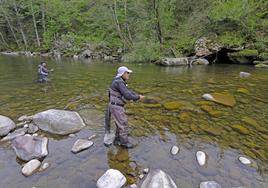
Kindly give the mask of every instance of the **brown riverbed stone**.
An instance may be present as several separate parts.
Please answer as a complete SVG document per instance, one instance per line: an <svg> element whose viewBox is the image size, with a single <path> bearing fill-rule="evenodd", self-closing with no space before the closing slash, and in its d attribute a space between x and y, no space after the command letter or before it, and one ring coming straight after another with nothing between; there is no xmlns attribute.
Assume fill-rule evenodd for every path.
<svg viewBox="0 0 268 188"><path fill-rule="evenodd" d="M234 96L228 93L222 93L214 92L216 93L211 93L212 97L213 95L214 101L214 102L225 105L226 106L228 106L233 107L236 103Z"/></svg>
<svg viewBox="0 0 268 188"><path fill-rule="evenodd" d="M210 116L215 117L221 117L219 116L223 115L223 113L219 111L215 110L210 106L206 105L202 105L201 108L203 111L207 112Z"/></svg>
<svg viewBox="0 0 268 188"><path fill-rule="evenodd" d="M183 107L185 105L180 102L176 101L171 101L173 102L168 102L164 103L164 108L168 110L177 110Z"/></svg>
<svg viewBox="0 0 268 188"><path fill-rule="evenodd" d="M250 131L246 128L240 125L236 125L238 124L234 125L231 125L232 129L241 134L246 135L250 133Z"/></svg>

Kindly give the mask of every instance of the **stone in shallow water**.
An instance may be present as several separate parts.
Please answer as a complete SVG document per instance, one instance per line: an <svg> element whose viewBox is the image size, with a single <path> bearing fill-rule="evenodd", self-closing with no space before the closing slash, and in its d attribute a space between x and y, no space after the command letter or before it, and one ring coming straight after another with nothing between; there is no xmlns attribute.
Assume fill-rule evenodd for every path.
<svg viewBox="0 0 268 188"><path fill-rule="evenodd" d="M82 129L85 125L82 119L78 113L77 112L61 110L50 109L50 110L45 111L34 115L33 118L34 123L42 130L50 133L62 135L68 135L68 134L76 132Z"/></svg>
<svg viewBox="0 0 268 188"><path fill-rule="evenodd" d="M217 182L213 181L208 181L204 182L201 182L200 187L201 188L221 188L221 187Z"/></svg>
<svg viewBox="0 0 268 188"><path fill-rule="evenodd" d="M206 100L213 101L214 99L212 95L208 94L205 94L201 97L204 98Z"/></svg>
<svg viewBox="0 0 268 188"><path fill-rule="evenodd" d="M45 171L50 165L48 164L50 163L43 163L39 169L39 172Z"/></svg>
<svg viewBox="0 0 268 188"><path fill-rule="evenodd" d="M172 146L171 150L171 154L174 155L175 155L179 152L179 148L176 146Z"/></svg>
<svg viewBox="0 0 268 188"><path fill-rule="evenodd" d="M158 169L159 170L154 170L149 173L146 178L143 182L141 186L141 188L177 188L176 184L174 182L170 176L163 171Z"/></svg>
<svg viewBox="0 0 268 188"><path fill-rule="evenodd" d="M28 161L32 159L39 158L37 159L44 157L48 155L47 145L48 143L48 138L44 137L45 138L29 136L23 135L25 136L20 136L16 138L12 141L12 146L16 153L17 157L25 161Z"/></svg>
<svg viewBox="0 0 268 188"><path fill-rule="evenodd" d="M168 110L176 110L181 108L185 105L178 101L172 101L170 102L164 103L164 108Z"/></svg>
<svg viewBox="0 0 268 188"><path fill-rule="evenodd" d="M30 176L31 175L40 167L41 163L41 162L36 159L34 159L32 160L27 163L26 163L22 169L22 174L26 176Z"/></svg>
<svg viewBox="0 0 268 188"><path fill-rule="evenodd" d="M5 116L0 115L0 137L3 136L5 136L12 130L16 127L15 123L9 118Z"/></svg>
<svg viewBox="0 0 268 188"><path fill-rule="evenodd" d="M25 135L28 129L29 128L21 128L14 131L15 132L10 133L5 137L1 139L1 142L8 141L15 139L16 137Z"/></svg>
<svg viewBox="0 0 268 188"><path fill-rule="evenodd" d="M240 157L238 158L241 163L246 165L251 164L251 161L248 159L244 157Z"/></svg>
<svg viewBox="0 0 268 188"><path fill-rule="evenodd" d="M77 153L83 150L87 149L93 145L93 142L88 140L82 139L78 139L74 144L72 148L72 152L75 153Z"/></svg>
<svg viewBox="0 0 268 188"><path fill-rule="evenodd" d="M252 74L245 72L240 72L240 74L239 74L241 78L245 78L250 76Z"/></svg>
<svg viewBox="0 0 268 188"><path fill-rule="evenodd" d="M203 151L199 151L196 153L196 157L199 165L201 166L205 165L206 161L206 155Z"/></svg>
<svg viewBox="0 0 268 188"><path fill-rule="evenodd" d="M231 125L232 129L241 134L242 134L246 135L250 133L250 131L246 128L240 125L232 125L232 127Z"/></svg>
<svg viewBox="0 0 268 188"><path fill-rule="evenodd" d="M111 131L110 133L106 133L104 137L104 144L108 146L112 144L113 144L115 137L115 133Z"/></svg>
<svg viewBox="0 0 268 188"><path fill-rule="evenodd" d="M97 188L121 188L126 182L126 178L120 171L113 169L109 169L98 179L97 184L96 183Z"/></svg>
<svg viewBox="0 0 268 188"><path fill-rule="evenodd" d="M217 103L227 106L233 107L236 103L234 96L228 93L219 93L215 92L215 93L208 94L204 94L202 97L207 100L216 102Z"/></svg>

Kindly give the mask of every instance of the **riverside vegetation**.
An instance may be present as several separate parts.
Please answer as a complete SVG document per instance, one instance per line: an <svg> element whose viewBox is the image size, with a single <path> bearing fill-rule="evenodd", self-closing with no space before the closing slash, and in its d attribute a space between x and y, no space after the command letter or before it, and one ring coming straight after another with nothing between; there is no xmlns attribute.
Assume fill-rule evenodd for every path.
<svg viewBox="0 0 268 188"><path fill-rule="evenodd" d="M163 57L174 57L188 56L194 54L194 42L201 37L212 37L213 42L217 42L228 49L247 49L237 53L229 59L236 61L242 56L253 57L257 64L268 59L267 45L268 41L268 13L267 8L268 2L264 0L231 0L227 1L219 0L202 0L198 1L190 0L144 0L131 1L125 0L70 0L66 1L62 0L0 0L0 51L19 51L41 53L46 55L63 56L79 56L109 59L120 59L131 62L148 62L157 60ZM262 63L259 67L265 67Z"/></svg>

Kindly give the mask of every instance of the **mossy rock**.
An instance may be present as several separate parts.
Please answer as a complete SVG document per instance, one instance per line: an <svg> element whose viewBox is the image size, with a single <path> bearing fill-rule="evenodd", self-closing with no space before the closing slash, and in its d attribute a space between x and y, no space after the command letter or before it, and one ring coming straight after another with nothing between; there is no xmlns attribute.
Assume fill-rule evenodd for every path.
<svg viewBox="0 0 268 188"><path fill-rule="evenodd" d="M268 68L268 65L266 64L258 64L254 66L257 68Z"/></svg>
<svg viewBox="0 0 268 188"><path fill-rule="evenodd" d="M257 127L260 125L253 119L249 117L246 116L242 118L242 121L252 126Z"/></svg>
<svg viewBox="0 0 268 188"><path fill-rule="evenodd" d="M181 122L189 122L191 119L188 113L184 112L183 112L179 114L179 118Z"/></svg>
<svg viewBox="0 0 268 188"><path fill-rule="evenodd" d="M246 128L240 125L232 125L232 127L231 125L232 129L241 134L246 135L250 133L250 131Z"/></svg>
<svg viewBox="0 0 268 188"><path fill-rule="evenodd" d="M228 93L219 93L216 92L211 94L212 95L214 99L213 101L220 104L227 106L233 107L236 103L236 101L233 95L232 95Z"/></svg>
<svg viewBox="0 0 268 188"><path fill-rule="evenodd" d="M260 53L258 57L263 60L268 60L268 52L264 52Z"/></svg>
<svg viewBox="0 0 268 188"><path fill-rule="evenodd" d="M182 102L175 101L170 102L164 103L164 108L168 110L177 110L182 108L183 106L184 108L184 104L180 103Z"/></svg>
<svg viewBox="0 0 268 188"><path fill-rule="evenodd" d="M203 111L207 112L210 116L215 117L221 117L219 116L223 115L223 113L219 111L215 110L212 110L214 109L210 106L206 105L202 105L201 108Z"/></svg>
<svg viewBox="0 0 268 188"><path fill-rule="evenodd" d="M244 49L246 50L242 50L238 52L229 53L227 54L231 57L257 57L259 55L257 50L251 49Z"/></svg>
<svg viewBox="0 0 268 188"><path fill-rule="evenodd" d="M245 94L249 94L249 91L247 89L243 88L239 88L238 87L237 92Z"/></svg>
<svg viewBox="0 0 268 188"><path fill-rule="evenodd" d="M264 61L255 61L252 63L256 65L259 64L268 64L268 60Z"/></svg>

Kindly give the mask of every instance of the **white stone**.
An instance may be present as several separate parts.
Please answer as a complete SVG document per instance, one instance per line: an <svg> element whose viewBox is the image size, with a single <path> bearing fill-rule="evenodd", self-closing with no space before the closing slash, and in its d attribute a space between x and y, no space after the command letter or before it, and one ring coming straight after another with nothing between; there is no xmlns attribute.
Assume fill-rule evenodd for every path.
<svg viewBox="0 0 268 188"><path fill-rule="evenodd" d="M208 181L204 182L201 182L200 187L201 188L221 188L221 187L217 182L213 181Z"/></svg>
<svg viewBox="0 0 268 188"><path fill-rule="evenodd" d="M196 153L196 157L199 165L201 166L205 165L206 161L206 155L203 151L199 151Z"/></svg>
<svg viewBox="0 0 268 188"><path fill-rule="evenodd" d="M241 163L246 165L251 164L251 161L248 159L244 157L240 157L238 158Z"/></svg>
<svg viewBox="0 0 268 188"><path fill-rule="evenodd" d="M89 135L88 140L91 140L95 138L97 136L95 134L90 136Z"/></svg>
<svg viewBox="0 0 268 188"><path fill-rule="evenodd" d="M97 188L121 188L126 182L126 178L120 171L113 169L109 169L98 179L97 184L96 183Z"/></svg>
<svg viewBox="0 0 268 188"><path fill-rule="evenodd" d="M249 77L251 74L246 72L240 72L240 77L243 78Z"/></svg>
<svg viewBox="0 0 268 188"><path fill-rule="evenodd" d="M163 171L158 169L158 170L151 171L147 176L145 180L143 182L141 186L141 188L177 188L176 184L174 182L170 176Z"/></svg>
<svg viewBox="0 0 268 188"><path fill-rule="evenodd" d="M174 145L175 146L172 146L171 150L171 154L174 155L175 155L179 152L179 148L178 147Z"/></svg>
<svg viewBox="0 0 268 188"><path fill-rule="evenodd" d="M35 133L31 136L37 137L38 135L38 133Z"/></svg>
<svg viewBox="0 0 268 188"><path fill-rule="evenodd" d="M137 188L139 187L135 184L131 184L130 187L131 188Z"/></svg>
<svg viewBox="0 0 268 188"><path fill-rule="evenodd" d="M41 163L41 162L36 159L34 159L25 164L23 168L22 169L22 174L26 176L30 176L31 175L40 167Z"/></svg>
<svg viewBox="0 0 268 188"><path fill-rule="evenodd" d="M205 94L201 97L204 98L205 100L214 101L214 97L210 94Z"/></svg>
<svg viewBox="0 0 268 188"><path fill-rule="evenodd" d="M149 168L145 168L143 171L143 173L148 174L149 172Z"/></svg>
<svg viewBox="0 0 268 188"><path fill-rule="evenodd" d="M27 128L30 126L27 124L26 124L22 127Z"/></svg>
<svg viewBox="0 0 268 188"><path fill-rule="evenodd" d="M44 171L50 166L49 163L43 163L40 168L39 170L40 172Z"/></svg>
<svg viewBox="0 0 268 188"><path fill-rule="evenodd" d="M93 145L93 143L94 142L83 139L78 139L74 144L72 148L72 152L75 153L77 153L83 150L87 149Z"/></svg>
<svg viewBox="0 0 268 188"><path fill-rule="evenodd" d="M140 174L139 177L141 179L143 179L145 175L144 174Z"/></svg>
<svg viewBox="0 0 268 188"><path fill-rule="evenodd" d="M106 133L104 137L104 144L108 146L112 144L113 144L115 137L115 133L111 131L110 133Z"/></svg>

